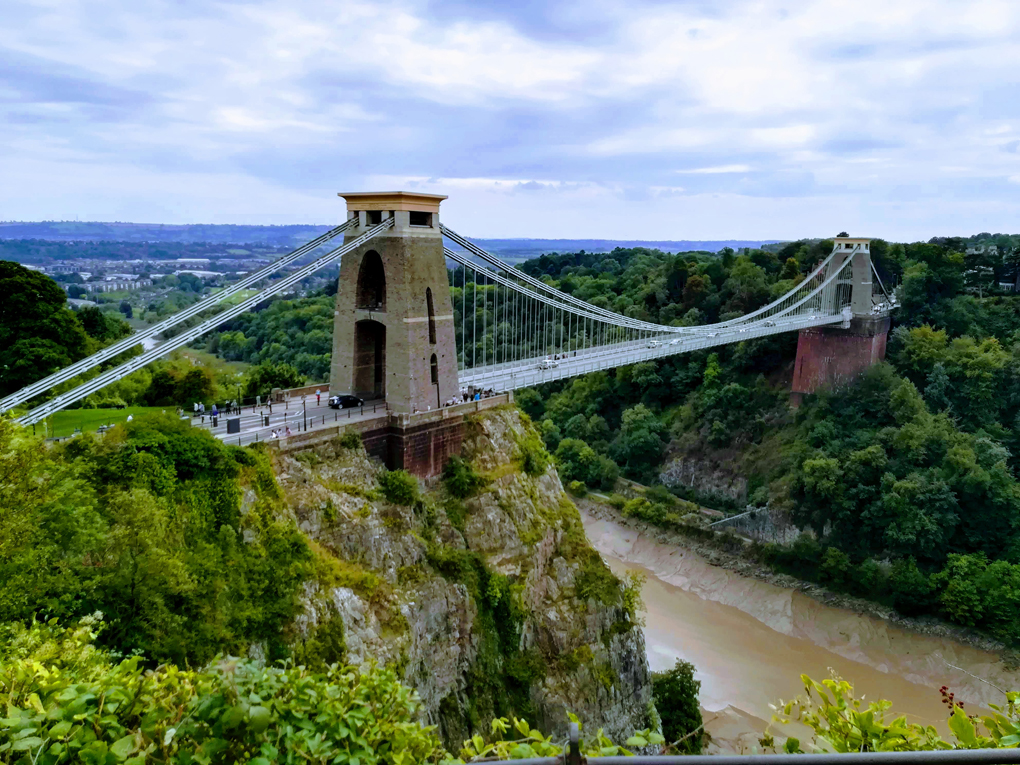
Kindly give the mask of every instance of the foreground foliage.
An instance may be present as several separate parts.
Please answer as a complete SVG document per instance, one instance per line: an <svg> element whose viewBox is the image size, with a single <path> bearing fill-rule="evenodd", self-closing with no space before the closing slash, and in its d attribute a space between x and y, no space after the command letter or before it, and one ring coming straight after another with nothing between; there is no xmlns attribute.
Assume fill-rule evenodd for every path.
<svg viewBox="0 0 1020 765"><path fill-rule="evenodd" d="M289 663L275 668L245 659L218 658L201 670L181 670L171 664L145 671L139 657L118 660L93 644L101 621L88 617L72 630L61 629L55 622L8 629L0 669L0 762L42 765L77 762L104 764L248 762L258 765L273 763L339 763L408 765L425 762L457 763L480 757L512 758L560 755L563 747L518 718L492 720L489 741L477 734L465 741L457 759L445 751L433 728L418 721L418 694L400 683L394 670L375 667L365 671L336 664L319 673ZM627 749L614 744L599 731L582 745L587 757L629 753ZM656 732L639 731L627 741L629 746L660 745L664 740Z"/></svg>
<svg viewBox="0 0 1020 765"><path fill-rule="evenodd" d="M835 674L819 683L806 675L801 676L806 693L789 702L781 702L774 720L782 724L794 721L808 726L813 732L812 741L803 743L795 738L788 738L782 747L789 753L801 753L806 751L847 753L881 751L905 751L992 748L1012 748L1020 744L1020 707L1016 706L1020 693L1006 692L1004 705L991 705L992 715L970 715L965 712L963 703L955 700L945 687L941 689L948 713L948 724L952 737L948 740L942 738L934 727L910 722L903 715L887 721L886 716L893 704L882 699L866 703L855 696L853 686ZM769 747L775 747L775 740L768 733L761 743Z"/></svg>
<svg viewBox="0 0 1020 765"><path fill-rule="evenodd" d="M415 721L419 703L415 693L398 682L393 669L373 669L363 673L337 664L318 674L296 666L266 667L250 660L218 659L203 670L188 671L165 665L146 672L137 656L117 662L92 646L94 624L86 623L66 634L54 625L34 625L31 631L16 633L13 654L0 662L0 702L6 713L0 721L0 762L51 763L198 763L247 761L259 765L279 762L386 763L402 765L442 759L443 750L433 730Z"/></svg>
<svg viewBox="0 0 1020 765"><path fill-rule="evenodd" d="M281 497L265 452L227 446L207 433L169 416L151 416L117 427L102 440L85 436L51 449L9 420L0 420L0 623L29 622L34 617L73 620L100 610L109 625L100 638L102 644L125 653L142 652L148 661L197 665L221 652L244 652L251 643L262 643L271 659L286 656L286 631L296 613L301 584L315 576L314 556L303 535L279 508Z"/></svg>

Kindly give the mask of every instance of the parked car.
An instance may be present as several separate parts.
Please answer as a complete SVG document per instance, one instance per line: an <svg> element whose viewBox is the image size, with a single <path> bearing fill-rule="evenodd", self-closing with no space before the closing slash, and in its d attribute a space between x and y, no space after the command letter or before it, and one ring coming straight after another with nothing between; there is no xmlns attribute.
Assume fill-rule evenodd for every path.
<svg viewBox="0 0 1020 765"><path fill-rule="evenodd" d="M335 409L357 408L362 406L364 402L361 398L349 394L347 395L339 395L330 397L328 401L329 407Z"/></svg>

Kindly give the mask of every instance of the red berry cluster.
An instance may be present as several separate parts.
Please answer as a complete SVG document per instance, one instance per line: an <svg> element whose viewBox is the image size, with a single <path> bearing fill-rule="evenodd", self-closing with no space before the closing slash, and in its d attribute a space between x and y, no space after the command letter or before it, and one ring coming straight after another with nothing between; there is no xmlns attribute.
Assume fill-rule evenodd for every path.
<svg viewBox="0 0 1020 765"><path fill-rule="evenodd" d="M942 703L948 706L948 708L951 715L955 707L958 707L962 709L964 706L964 702L960 701L955 701L955 694L949 691L948 686L944 685L940 689L940 693L942 697Z"/></svg>

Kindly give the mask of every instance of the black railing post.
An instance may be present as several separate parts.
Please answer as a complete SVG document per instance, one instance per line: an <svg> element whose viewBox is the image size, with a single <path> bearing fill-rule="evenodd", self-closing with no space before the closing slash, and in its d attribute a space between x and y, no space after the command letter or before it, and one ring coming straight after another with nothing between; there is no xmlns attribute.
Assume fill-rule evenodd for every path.
<svg viewBox="0 0 1020 765"><path fill-rule="evenodd" d="M575 722L569 722L569 744L565 759L565 765L582 765L582 759L580 751L579 732L579 725Z"/></svg>

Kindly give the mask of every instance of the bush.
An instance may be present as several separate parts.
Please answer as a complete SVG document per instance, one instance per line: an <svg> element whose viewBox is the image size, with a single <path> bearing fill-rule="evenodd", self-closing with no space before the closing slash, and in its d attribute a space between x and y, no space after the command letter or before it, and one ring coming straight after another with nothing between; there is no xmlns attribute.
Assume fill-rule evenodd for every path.
<svg viewBox="0 0 1020 765"><path fill-rule="evenodd" d="M820 579L824 582L840 589L845 589L848 583L850 573L852 566L848 555L834 547L829 547L824 553L820 566Z"/></svg>
<svg viewBox="0 0 1020 765"><path fill-rule="evenodd" d="M550 462L550 456L540 439L535 435L530 434L519 443L522 470L529 476L536 477L544 473Z"/></svg>
<svg viewBox="0 0 1020 765"><path fill-rule="evenodd" d="M453 496L462 499L469 497L484 484L482 477L476 473L470 463L457 456L452 456L446 465L443 474L443 479L447 489Z"/></svg>
<svg viewBox="0 0 1020 765"><path fill-rule="evenodd" d="M419 700L416 693L400 683L393 669L372 668L364 672L336 664L319 673L299 666L269 667L254 661L232 658L196 671L183 671L171 665L144 672L138 656L113 664L106 655L87 651L95 635L87 626L64 632L51 625L33 627L41 636L19 636L35 650L15 651L0 663L0 703L6 714L0 721L0 751L5 762L167 762L303 762L313 750L317 761L358 760L366 765L385 762L420 762L441 757L444 751L433 730L418 722Z"/></svg>
<svg viewBox="0 0 1020 765"><path fill-rule="evenodd" d="M568 491L574 495L580 497L584 497L588 492L586 484L581 481L576 480L568 482Z"/></svg>
<svg viewBox="0 0 1020 765"><path fill-rule="evenodd" d="M361 434L359 432L349 429L345 429L338 439L339 446L346 449L361 449L363 445Z"/></svg>
<svg viewBox="0 0 1020 765"><path fill-rule="evenodd" d="M417 499L419 495L417 479L401 469L385 472L379 480L385 499L394 504L411 506Z"/></svg>
<svg viewBox="0 0 1020 765"><path fill-rule="evenodd" d="M620 472L619 466L611 459L603 455L598 455L595 464L589 471L588 479L591 484L605 491L611 491L615 486L619 478Z"/></svg>
<svg viewBox="0 0 1020 765"><path fill-rule="evenodd" d="M663 734L669 745L681 741L677 748L681 754L700 754L702 747L702 736L698 732L703 723L698 698L701 686L701 682L694 678L695 667L690 663L677 658L674 667L669 671L652 673L652 687L655 706L661 718Z"/></svg>
<svg viewBox="0 0 1020 765"><path fill-rule="evenodd" d="M902 613L908 615L920 614L929 610L933 603L932 593L933 589L928 577L919 570L913 557L894 561L889 582L895 608Z"/></svg>

